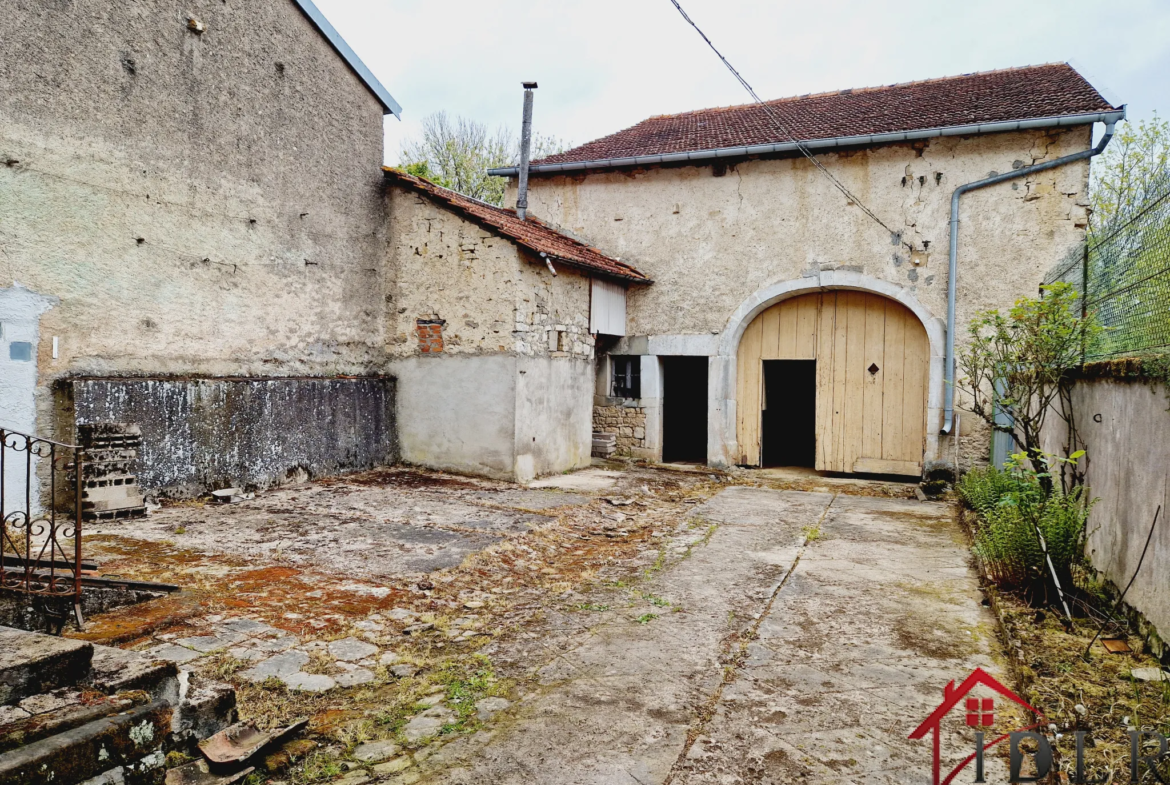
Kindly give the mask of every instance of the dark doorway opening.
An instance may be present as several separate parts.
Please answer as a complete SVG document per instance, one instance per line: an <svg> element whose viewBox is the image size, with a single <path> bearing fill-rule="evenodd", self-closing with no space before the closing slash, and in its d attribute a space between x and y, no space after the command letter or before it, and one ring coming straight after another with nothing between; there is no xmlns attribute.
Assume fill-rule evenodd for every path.
<svg viewBox="0 0 1170 785"><path fill-rule="evenodd" d="M815 467L816 360L764 360L763 364L764 374L764 409L762 415L762 466L792 466Z"/></svg>
<svg viewBox="0 0 1170 785"><path fill-rule="evenodd" d="M662 357L663 389L663 448L662 461L667 462L696 462L705 464L707 460L707 425L708 357Z"/></svg>

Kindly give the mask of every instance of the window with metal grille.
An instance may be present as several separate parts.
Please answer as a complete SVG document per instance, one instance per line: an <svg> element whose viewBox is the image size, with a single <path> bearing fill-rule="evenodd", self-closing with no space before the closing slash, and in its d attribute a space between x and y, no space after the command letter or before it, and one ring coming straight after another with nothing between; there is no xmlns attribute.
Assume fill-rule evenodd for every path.
<svg viewBox="0 0 1170 785"><path fill-rule="evenodd" d="M612 396L622 398L640 398L640 356L635 356L612 356L613 368Z"/></svg>

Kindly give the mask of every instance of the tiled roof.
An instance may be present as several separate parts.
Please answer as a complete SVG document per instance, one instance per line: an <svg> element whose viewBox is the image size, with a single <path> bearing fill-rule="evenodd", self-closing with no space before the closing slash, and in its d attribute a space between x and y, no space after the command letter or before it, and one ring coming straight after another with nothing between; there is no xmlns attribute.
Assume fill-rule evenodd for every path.
<svg viewBox="0 0 1170 785"><path fill-rule="evenodd" d="M538 254L548 255L554 261L598 276L617 279L633 283L652 283L649 278L632 266L604 254L556 230L531 216L522 221L514 211L493 206L393 168L384 167L386 177L394 183L424 194L437 202L517 243Z"/></svg>
<svg viewBox="0 0 1170 785"><path fill-rule="evenodd" d="M915 82L786 98L768 102L790 133L800 141L804 141L1105 112L1116 109L1069 64L1059 63L978 73ZM632 127L565 152L534 161L533 166L729 148L791 141L760 105L750 104L653 117Z"/></svg>

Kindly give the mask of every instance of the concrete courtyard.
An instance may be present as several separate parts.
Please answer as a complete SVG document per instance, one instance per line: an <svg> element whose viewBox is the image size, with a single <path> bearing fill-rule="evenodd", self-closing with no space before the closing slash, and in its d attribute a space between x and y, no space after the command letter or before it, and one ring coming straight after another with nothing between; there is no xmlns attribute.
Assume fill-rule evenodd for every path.
<svg viewBox="0 0 1170 785"><path fill-rule="evenodd" d="M272 725L307 716L316 753L338 764L317 779L344 783L659 783L930 782L931 743L906 737L942 701L944 686L979 667L1004 680L994 618L983 600L952 505L909 498L909 486L814 477L598 468L528 486L393 469L286 488L231 506L167 506L144 521L109 524L93 534L92 557L111 569L184 585L177 595L94 619L85 635L148 651L196 671L214 671L240 688L241 715ZM941 726L943 774L972 752L959 709ZM445 674L471 658L488 677L470 707ZM270 702L265 690L292 697Z"/></svg>

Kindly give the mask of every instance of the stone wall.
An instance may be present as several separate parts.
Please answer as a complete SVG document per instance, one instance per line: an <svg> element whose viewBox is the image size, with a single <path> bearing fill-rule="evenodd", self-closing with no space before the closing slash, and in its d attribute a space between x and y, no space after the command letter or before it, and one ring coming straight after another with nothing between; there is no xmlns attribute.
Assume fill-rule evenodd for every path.
<svg viewBox="0 0 1170 785"><path fill-rule="evenodd" d="M593 411L593 432L615 434L617 447L615 455L632 456L635 450L645 449L647 443L646 434L647 417L645 407L618 403L614 405L599 406L595 405Z"/></svg>
<svg viewBox="0 0 1170 785"><path fill-rule="evenodd" d="M398 186L390 186L387 195L389 217L394 229L389 248L385 300L387 307L387 350L393 358L435 353L436 336L428 326L441 325L441 352L446 355L505 354L592 359L594 339L589 331L590 279L564 267L553 277L542 260L505 238L414 191ZM428 325L425 351L419 326Z"/></svg>
<svg viewBox="0 0 1170 785"><path fill-rule="evenodd" d="M39 321L37 386L20 394L37 399L37 433L50 435L53 383L68 378L123 375L258 376L364 374L380 372L384 349L380 276L385 239L381 179L383 110L376 99L292 1L237 2L214 0L140 0L130 3L79 1L8 3L0 21L0 215L0 290L17 282L52 302ZM188 17L198 19L202 33L188 26Z"/></svg>
<svg viewBox="0 0 1170 785"><path fill-rule="evenodd" d="M380 377L342 379L294 378L252 379L79 379L62 386L60 408L73 414L76 423L136 423L142 430L137 482L147 496L187 497L224 487L262 488L286 482L389 464L397 459L394 379Z"/></svg>
<svg viewBox="0 0 1170 785"><path fill-rule="evenodd" d="M1124 600L1155 626L1162 640L1170 643L1170 529L1170 477L1166 471L1170 461L1170 398L1164 381L1140 376L1140 363L1097 363L1086 367L1087 375L1075 383L1072 399L1079 434L1087 453L1083 465L1087 467L1086 481L1092 497L1098 499L1090 514L1086 551L1093 565L1118 588L1124 587L1136 572L1137 576ZM1046 423L1045 450L1066 455L1067 432L1059 418L1050 417ZM1158 505L1162 507L1154 535L1139 571L1138 564Z"/></svg>

